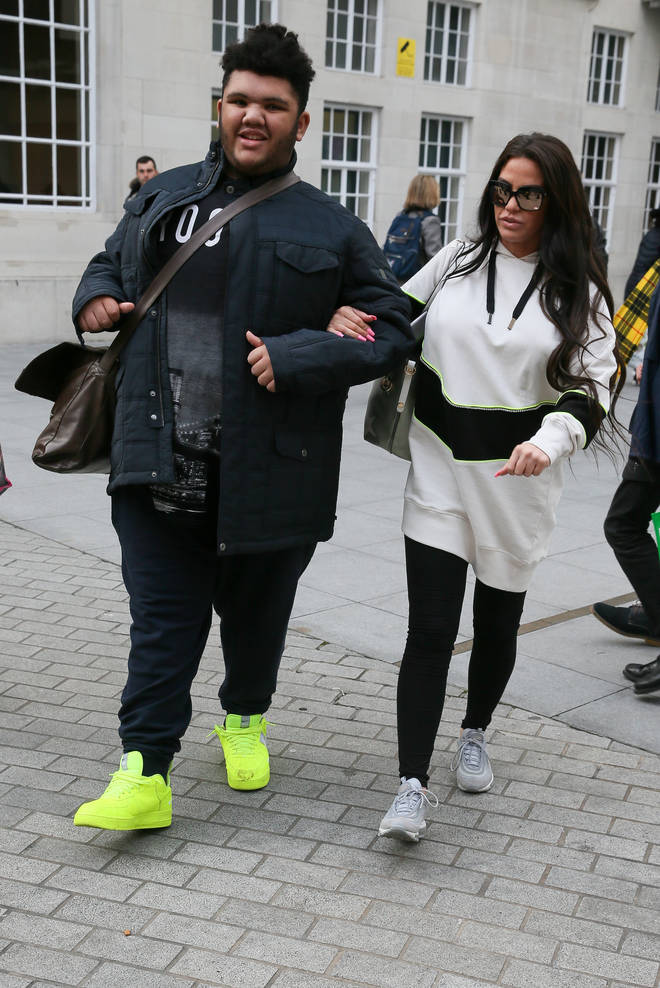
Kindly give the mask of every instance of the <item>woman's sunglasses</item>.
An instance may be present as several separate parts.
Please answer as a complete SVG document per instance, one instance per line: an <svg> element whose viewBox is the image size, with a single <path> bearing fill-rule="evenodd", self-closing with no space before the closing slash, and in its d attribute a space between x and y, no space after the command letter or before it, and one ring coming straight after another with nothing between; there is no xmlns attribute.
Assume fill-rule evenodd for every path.
<svg viewBox="0 0 660 988"><path fill-rule="evenodd" d="M536 211L540 209L547 194L546 190L539 186L523 186L514 191L510 183L503 180L492 180L487 183L491 202L498 207L505 207L511 198L514 197L520 209L526 211Z"/></svg>

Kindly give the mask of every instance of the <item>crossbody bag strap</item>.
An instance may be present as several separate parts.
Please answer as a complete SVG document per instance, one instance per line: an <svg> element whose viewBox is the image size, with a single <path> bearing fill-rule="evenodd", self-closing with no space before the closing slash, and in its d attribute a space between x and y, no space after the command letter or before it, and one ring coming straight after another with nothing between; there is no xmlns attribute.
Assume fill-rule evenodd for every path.
<svg viewBox="0 0 660 988"><path fill-rule="evenodd" d="M137 302L134 309L126 319L114 340L99 362L106 372L112 365L153 302L157 299L175 274L199 248L233 218L243 211L261 201L301 181L292 171L285 175L269 180L260 186L245 193L210 219L192 235L188 241L177 250L161 269Z"/></svg>
<svg viewBox="0 0 660 988"><path fill-rule="evenodd" d="M446 279L446 275L435 285L431 294L427 300L421 313L411 322L411 326L415 340L420 344L420 350L425 331L426 318L431 305L433 301L444 285Z"/></svg>

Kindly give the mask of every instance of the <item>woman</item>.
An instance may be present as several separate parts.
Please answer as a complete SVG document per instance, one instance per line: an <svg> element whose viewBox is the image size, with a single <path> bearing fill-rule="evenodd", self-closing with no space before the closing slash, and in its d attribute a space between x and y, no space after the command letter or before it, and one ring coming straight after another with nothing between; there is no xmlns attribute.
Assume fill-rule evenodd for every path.
<svg viewBox="0 0 660 988"><path fill-rule="evenodd" d="M398 213L391 224L383 249L394 274L400 282L406 281L433 257L442 247L442 225L440 219L433 211L440 203L440 191L437 181L431 175L417 174L410 183L402 212Z"/></svg>
<svg viewBox="0 0 660 988"><path fill-rule="evenodd" d="M561 489L564 460L597 436L603 424L618 366L611 316L614 306L601 264L594 252L593 229L579 173L568 147L556 138L535 133L513 137L497 160L479 204L477 239L449 244L403 287L419 311L439 283L444 284L429 308L418 376L418 392L410 439L412 462L406 489L403 521L409 598L409 632L398 681L397 704L400 787L378 830L381 835L416 841L425 829L425 808L435 797L426 789L431 756L443 708L448 668L457 633L469 562L475 573L473 646L469 664L467 706L454 761L458 787L469 792L485 792L494 783L484 733L514 669L516 638L526 592L537 563L546 555ZM356 313L341 309L328 327L353 335L365 332Z"/></svg>

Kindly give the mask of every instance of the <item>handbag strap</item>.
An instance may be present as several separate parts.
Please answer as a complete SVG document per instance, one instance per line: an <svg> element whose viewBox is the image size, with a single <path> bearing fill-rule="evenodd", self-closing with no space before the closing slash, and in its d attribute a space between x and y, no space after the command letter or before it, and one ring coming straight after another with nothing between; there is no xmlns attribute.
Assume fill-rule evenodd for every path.
<svg viewBox="0 0 660 988"><path fill-rule="evenodd" d="M416 360L419 356L419 350L421 350L421 345L425 332L426 319L430 306L437 295L444 285L446 278L445 276L435 285L431 294L427 300L421 312L411 323L414 339L419 346Z"/></svg>
<svg viewBox="0 0 660 988"><path fill-rule="evenodd" d="M203 244L238 214L259 202L301 181L299 176L290 171L285 175L274 178L245 193L210 219L197 230L185 244L181 246L163 266L137 302L133 311L127 317L117 335L99 362L102 368L107 372L111 367L139 324L146 314L149 307L159 296L175 274Z"/></svg>
<svg viewBox="0 0 660 988"><path fill-rule="evenodd" d="M445 274L438 282L435 286L424 307L424 311L428 311L430 307L436 296L444 286L447 277Z"/></svg>

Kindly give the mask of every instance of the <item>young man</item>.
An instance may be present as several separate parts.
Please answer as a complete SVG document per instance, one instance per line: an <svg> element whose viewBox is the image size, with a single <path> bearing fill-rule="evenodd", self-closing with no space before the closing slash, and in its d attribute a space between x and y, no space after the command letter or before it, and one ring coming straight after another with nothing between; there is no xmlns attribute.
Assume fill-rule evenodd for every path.
<svg viewBox="0 0 660 988"><path fill-rule="evenodd" d="M244 211L201 247L179 271L122 351L109 487L132 618L128 674L119 716L124 757L103 796L79 808L75 824L121 830L167 826L171 821L170 763L191 718L190 689L207 639L213 608L218 613L226 671L218 696L227 716L214 729L223 747L229 785L238 789L259 789L270 780L264 711L270 706L297 584L319 541L332 536L338 482L342 417L348 386L377 377L411 349L408 304L365 224L313 186L300 182ZM130 310L157 270L205 221L243 193L295 167L294 145L304 137L310 119L305 107L314 71L296 36L280 25L260 25L223 54L223 95L218 104L220 137L203 162L162 173L126 204L125 218L84 274L73 304L74 322L83 333L111 328ZM341 337L324 331L336 307L348 303L377 315L372 342Z"/></svg>
<svg viewBox="0 0 660 988"><path fill-rule="evenodd" d="M135 196L140 189L145 183L158 174L157 168L154 159L147 155L144 155L137 158L136 163L136 174L129 184L129 193L130 197Z"/></svg>

